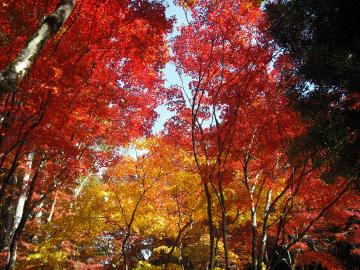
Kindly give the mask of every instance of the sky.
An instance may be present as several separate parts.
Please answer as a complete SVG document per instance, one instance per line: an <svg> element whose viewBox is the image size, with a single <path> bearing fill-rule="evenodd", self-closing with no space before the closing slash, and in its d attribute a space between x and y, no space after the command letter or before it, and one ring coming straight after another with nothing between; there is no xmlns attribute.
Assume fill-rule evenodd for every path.
<svg viewBox="0 0 360 270"><path fill-rule="evenodd" d="M176 6L174 5L172 0L165 1L168 5L166 10L166 14L167 18L173 17L177 18L174 27L173 32L167 36L169 40L179 34L177 28L185 24L186 24L186 18L185 13L182 7ZM169 87L172 85L180 85L181 83L180 79L176 71L175 65L172 63L167 63L164 70L165 82L165 87ZM159 115L159 117L155 123L152 132L155 133L159 133L163 128L166 121L175 114L167 110L165 106L162 105L156 108L156 110Z"/></svg>

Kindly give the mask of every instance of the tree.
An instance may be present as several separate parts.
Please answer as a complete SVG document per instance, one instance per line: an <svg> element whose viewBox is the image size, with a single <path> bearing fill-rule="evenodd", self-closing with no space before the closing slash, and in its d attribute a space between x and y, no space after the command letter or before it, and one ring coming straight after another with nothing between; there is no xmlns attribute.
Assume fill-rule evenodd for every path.
<svg viewBox="0 0 360 270"><path fill-rule="evenodd" d="M261 32L264 26L259 5L247 0L237 4L231 1L219 3L202 1L193 6L192 15L193 21L187 26L182 29L181 35L174 43L176 64L180 73L190 77L189 89L181 89L185 97L174 102L175 108L185 121L189 121L194 155L204 184L204 189L207 195L210 239L210 259L209 268L213 270L216 250L215 245L215 231L212 196L215 195L221 209L221 234L223 239L226 269L230 269L227 224L227 214L224 189L227 182L231 181L231 173L226 173L228 160L231 159L231 150L235 140L244 139L238 143L245 149L247 144L251 144L251 138L257 131L256 123L263 117L267 117L269 112L257 111L246 111L254 103L259 104L262 94L267 101L272 100L271 91L276 91L276 87L270 87L272 75L267 72L272 58L273 50L266 38ZM245 125L240 127L254 112L256 116ZM190 110L186 105L186 101L191 106ZM257 256L254 251L253 260Z"/></svg>
<svg viewBox="0 0 360 270"><path fill-rule="evenodd" d="M297 74L298 80L288 86L288 92L294 103L294 108L299 111L310 126L308 133L294 142L293 153L304 151L311 152L314 166L323 166L323 177L329 181L333 181L337 176L341 176L358 181L359 169L359 109L358 105L360 81L359 72L359 51L360 37L358 33L360 22L356 12L360 4L355 1L323 1L301 0L284 1L272 1L266 4L266 12L270 24L269 31L285 54L289 55L293 62L293 72Z"/></svg>

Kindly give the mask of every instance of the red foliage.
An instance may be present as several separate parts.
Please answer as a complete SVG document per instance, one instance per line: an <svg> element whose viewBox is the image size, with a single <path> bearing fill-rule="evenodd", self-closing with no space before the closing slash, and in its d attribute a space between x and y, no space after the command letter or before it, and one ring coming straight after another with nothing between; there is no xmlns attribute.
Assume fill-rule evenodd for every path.
<svg viewBox="0 0 360 270"><path fill-rule="evenodd" d="M18 91L2 98L0 112L4 118L1 127L1 161L4 168L9 168L19 153L19 167L36 170L36 166L27 166L26 162L28 153L39 153L47 159L41 174L46 179L54 179L65 173L67 179L74 179L80 174L101 166L108 160L112 152L101 149L102 145L113 147L126 143L131 139L149 132L156 115L154 110L161 99L158 95L162 88L162 79L160 71L166 61L167 51L164 35L171 29L171 21L166 19L163 5L144 1L94 1L79 1L69 20L62 30L45 46L32 69L30 75L19 87ZM4 68L16 55L23 46L26 39L36 28L43 15L55 9L57 1L9 1L1 1L0 26L1 39L0 48L0 68Z"/></svg>
<svg viewBox="0 0 360 270"><path fill-rule="evenodd" d="M114 1L80 0L63 28L47 42L35 61L28 76L21 83L16 91L2 95L0 99L0 152L1 184L0 205L7 203L16 204L21 192L21 186L28 191L24 214L28 215L39 205L42 200L56 189L69 190L77 179L82 175L97 171L112 162L116 157L116 148L127 143L134 138L148 134L157 115L154 110L161 101L163 80L161 70L167 60L167 48L165 36L172 26L172 22L165 17L165 7L160 3L152 1L132 1L128 0ZM60 0L40 1L16 1L0 0L0 70L7 66L25 45L26 40L37 28L46 15L53 12ZM18 181L14 187L11 179ZM10 213L2 212L2 218ZM60 196L67 192L58 192Z"/></svg>

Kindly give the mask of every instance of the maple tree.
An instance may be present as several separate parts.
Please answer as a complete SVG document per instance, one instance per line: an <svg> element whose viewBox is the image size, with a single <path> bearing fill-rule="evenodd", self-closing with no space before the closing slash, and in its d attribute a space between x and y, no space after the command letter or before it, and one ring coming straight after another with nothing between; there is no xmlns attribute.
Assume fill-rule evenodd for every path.
<svg viewBox="0 0 360 270"><path fill-rule="evenodd" d="M226 269L230 269L227 242L226 206L223 188L224 181L228 181L229 175L224 173L234 139L241 139L237 143L241 147L238 151L243 153L247 161L253 154L245 147L252 148L252 141L257 140L256 133L261 133L269 120L269 112L265 109L274 110L269 106L262 111L260 101L278 102L276 94L270 93L277 88L270 86L273 74L268 74L267 70L272 58L272 49L266 42L261 42L261 22L260 11L257 4L236 5L230 1L219 4L214 4L204 1L197 4L192 15L196 18L187 28L182 30L181 36L175 44L175 53L182 72L195 79L189 84L189 95L183 90L191 105L191 109L184 106L185 100L182 100L181 108L186 117L191 116L191 133L194 154L204 182L204 189L208 198L208 211L210 238L211 243L210 252L210 269L214 269L215 241L212 207L212 200L209 186L213 189L221 207L222 215L221 221L223 242L225 250ZM256 224L254 226L253 260L256 258ZM252 210L253 222L256 223L254 204ZM252 198L250 185L246 179L246 184ZM203 161L199 158L200 154L205 157ZM259 40L259 43L246 41ZM272 125L266 128L273 130ZM256 261L252 262L256 269ZM195 38L199 42L192 42ZM237 134L239 129L242 134ZM262 122L260 117L265 118ZM208 27L204 28L205 23Z"/></svg>

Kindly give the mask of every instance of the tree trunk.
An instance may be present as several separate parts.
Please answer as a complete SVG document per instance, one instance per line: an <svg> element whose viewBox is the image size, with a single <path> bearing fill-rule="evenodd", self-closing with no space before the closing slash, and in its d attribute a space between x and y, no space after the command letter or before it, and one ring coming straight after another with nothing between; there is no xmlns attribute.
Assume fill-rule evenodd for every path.
<svg viewBox="0 0 360 270"><path fill-rule="evenodd" d="M10 249L10 253L7 265L6 266L5 270L13 270L15 266L18 241L19 238L21 233L17 228L15 231L15 233L11 242Z"/></svg>
<svg viewBox="0 0 360 270"><path fill-rule="evenodd" d="M36 170L32 178L31 183L29 183L29 187L26 199L23 207L21 218L11 240L9 254L10 252L10 255L5 269L10 270L14 269L15 264L16 260L16 255L18 242L31 212L36 205L32 205L32 199L35 188L35 186L39 176L39 174L43 165L43 161L40 161Z"/></svg>
<svg viewBox="0 0 360 270"><path fill-rule="evenodd" d="M16 218L19 205L21 205L21 197L17 202L14 198L15 195L17 197L19 191L22 185L22 181L19 182L18 176L16 174L10 178L9 184L3 199L0 203L1 207L0 212L1 221L0 219L0 252L8 248L14 231L15 226L17 226L16 222Z"/></svg>
<svg viewBox="0 0 360 270"><path fill-rule="evenodd" d="M126 249L125 251L126 247L127 241L130 235L130 229L128 229L128 232L123 242L122 243L122 248L121 246L122 252L123 264L123 268L121 269L125 270L128 270L127 258L126 253Z"/></svg>
<svg viewBox="0 0 360 270"><path fill-rule="evenodd" d="M1 225L0 230L0 251L7 249L11 238L11 234L13 226L14 219L15 213L15 206L13 201L11 200L6 200L2 208L1 218L2 218L0 225Z"/></svg>
<svg viewBox="0 0 360 270"><path fill-rule="evenodd" d="M254 195L254 191L256 186L256 182L251 185L250 180L248 174L248 164L249 160L248 156L246 156L244 162L244 169L243 167L244 175L244 180L246 187L247 190L249 194L249 198L251 202L251 209L250 207L251 212L252 242L251 257L252 255L252 269L257 270L257 264L258 260L257 253L257 239L258 235L257 228L257 212L255 200ZM254 178L256 179L259 175L259 174Z"/></svg>
<svg viewBox="0 0 360 270"><path fill-rule="evenodd" d="M257 254L257 217L256 208L254 203L252 200L251 210L252 228L252 261L253 269L257 269L257 259L258 261Z"/></svg>
<svg viewBox="0 0 360 270"><path fill-rule="evenodd" d="M67 20L74 8L76 0L61 0L55 11L44 20L37 31L27 40L25 47L21 51L15 60L14 60L4 69L0 73L0 95L15 91L17 86L24 78L27 75L44 45L53 35L57 33Z"/></svg>
<svg viewBox="0 0 360 270"><path fill-rule="evenodd" d="M18 226L17 227L11 240L9 251L9 256L7 264L5 270L10 270L14 269L16 260L16 255L17 251L18 241L19 240L25 225L30 213L31 212L25 209L27 209L30 202L28 197L25 203L24 211L22 213L21 219ZM31 196L33 192L30 191Z"/></svg>
<svg viewBox="0 0 360 270"><path fill-rule="evenodd" d="M225 266L226 270L230 270L230 261L229 256L227 228L226 214L226 210L224 194L222 184L221 174L218 175L219 179L219 192L221 211L221 221L222 235L224 248Z"/></svg>
<svg viewBox="0 0 360 270"><path fill-rule="evenodd" d="M262 234L261 245L260 247L258 263L257 267L259 267L256 269L261 270L262 268L262 264L264 260L265 251L267 238L267 227L269 214L271 198L272 194L272 190L270 188L267 193L266 203L264 211L264 216Z"/></svg>
<svg viewBox="0 0 360 270"><path fill-rule="evenodd" d="M7 191L11 194L5 196L5 198L3 198L3 202L0 201L0 205L3 204L3 206L1 209L0 217L4 219L0 222L0 251L8 249L15 231L19 224L22 217L23 212L27 194L27 186L29 182L30 178L30 174L26 173L22 176L14 171L13 175L10 178L10 190ZM28 155L29 160L27 164L30 168L32 167L33 153ZM17 203L14 197L18 198ZM9 185L7 188L9 189ZM16 196L13 195L16 194Z"/></svg>
<svg viewBox="0 0 360 270"><path fill-rule="evenodd" d="M49 215L47 219L47 223L50 223L52 219L53 213L54 215L55 207L57 199L58 190L56 190L55 197L52 203Z"/></svg>
<svg viewBox="0 0 360 270"><path fill-rule="evenodd" d="M210 248L209 261L208 270L213 270L215 265L215 232L213 222L212 204L212 200L209 188L207 183L204 180L204 188L206 196L207 202L208 225L209 229L210 241Z"/></svg>
<svg viewBox="0 0 360 270"><path fill-rule="evenodd" d="M13 232L15 231L19 224L21 220L22 214L23 216L24 207L27 195L27 190L26 185L27 185L31 175L27 174L26 175L24 178L23 184L20 188L20 194L17 205L14 221Z"/></svg>

